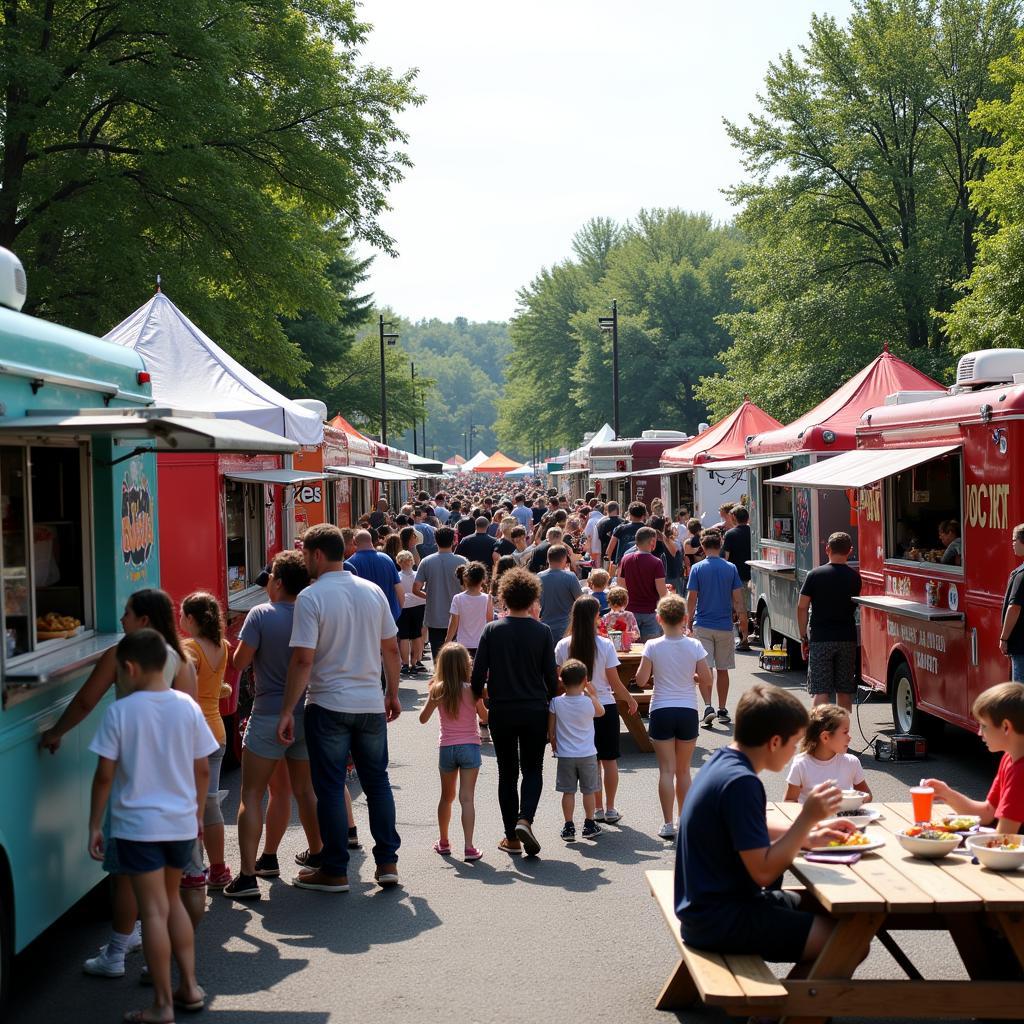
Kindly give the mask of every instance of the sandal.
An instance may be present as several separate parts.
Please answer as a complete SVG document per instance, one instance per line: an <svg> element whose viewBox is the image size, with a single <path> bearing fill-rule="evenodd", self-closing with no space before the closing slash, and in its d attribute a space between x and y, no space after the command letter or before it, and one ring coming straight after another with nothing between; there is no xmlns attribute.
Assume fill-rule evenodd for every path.
<svg viewBox="0 0 1024 1024"><path fill-rule="evenodd" d="M512 855L522 855L522 849L521 845L512 845L513 841L503 838L498 845L499 850Z"/></svg>
<svg viewBox="0 0 1024 1024"><path fill-rule="evenodd" d="M439 840L433 844L434 853L444 856L450 855L451 851L450 843L443 843Z"/></svg>
<svg viewBox="0 0 1024 1024"><path fill-rule="evenodd" d="M206 1005L206 994L200 989L201 995L199 999L192 1001L186 1001L180 998L175 994L173 997L173 1003L176 1008L191 1013L196 1013L202 1011Z"/></svg>
<svg viewBox="0 0 1024 1024"><path fill-rule="evenodd" d="M468 862L480 860L483 856L482 851L473 846L467 846L464 850L464 860Z"/></svg>

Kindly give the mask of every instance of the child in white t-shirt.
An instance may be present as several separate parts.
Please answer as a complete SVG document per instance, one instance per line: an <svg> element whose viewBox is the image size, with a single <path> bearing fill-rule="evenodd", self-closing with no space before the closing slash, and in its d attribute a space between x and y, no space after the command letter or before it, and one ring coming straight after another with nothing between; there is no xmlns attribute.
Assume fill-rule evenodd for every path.
<svg viewBox="0 0 1024 1024"><path fill-rule="evenodd" d="M481 562L471 562L464 566L460 566L463 591L454 595L450 608L450 621L445 643L457 642L466 648L473 658L475 655L484 626L493 619L493 608L490 595L484 589L487 582L487 569Z"/></svg>
<svg viewBox="0 0 1024 1024"><path fill-rule="evenodd" d="M871 795L860 759L847 752L850 744L850 716L846 710L834 704L821 704L812 709L809 724L801 744L801 752L794 757L787 778L788 783L785 800L803 803L811 790L821 782L830 781L843 790L856 789L867 794L870 801Z"/></svg>
<svg viewBox="0 0 1024 1024"><path fill-rule="evenodd" d="M582 832L582 838L594 839L603 831L594 819L597 794L601 788L593 721L604 715L605 711L589 681L586 666L576 659L569 659L562 666L560 676L565 693L550 701L548 739L557 758L556 790L562 794L562 807L565 823L560 837L567 842L576 840L574 815L577 784L581 792L585 817Z"/></svg>
<svg viewBox="0 0 1024 1024"><path fill-rule="evenodd" d="M678 594L667 594L657 604L657 620L664 634L646 642L634 682L642 689L654 687L649 712L648 732L654 746L659 772L659 797L663 819L658 836L668 839L676 836L676 822L691 784L691 765L698 734L698 691L706 701L710 699L712 677L704 647L698 639L684 635L687 609L685 600Z"/></svg>
<svg viewBox="0 0 1024 1024"><path fill-rule="evenodd" d="M116 843L121 874L129 876L142 920L143 947L154 990L154 1001L145 1019L137 1010L132 1019L171 1020L176 1007L198 1011L206 1001L194 973L194 929L179 895L179 882L200 831L209 778L208 757L220 748L198 705L189 695L170 689L163 672L168 650L164 637L152 629L140 629L125 636L117 647L117 666L133 692L108 708L89 748L99 757L92 787L89 850L94 860L104 859L102 822L108 798L111 804L110 842ZM180 967L181 983L171 992L171 954Z"/></svg>

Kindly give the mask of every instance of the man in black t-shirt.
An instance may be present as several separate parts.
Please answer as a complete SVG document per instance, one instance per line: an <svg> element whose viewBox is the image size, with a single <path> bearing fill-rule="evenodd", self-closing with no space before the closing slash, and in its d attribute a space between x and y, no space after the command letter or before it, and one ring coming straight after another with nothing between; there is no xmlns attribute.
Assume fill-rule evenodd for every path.
<svg viewBox="0 0 1024 1024"><path fill-rule="evenodd" d="M749 523L749 513L744 505L735 505L731 511L738 524L725 532L721 549L722 557L731 562L736 566L740 579L744 586L744 600L748 613L750 610L750 590L751 570L748 562L751 557L751 533ZM740 651L750 651L749 642L741 638L737 645L736 649Z"/></svg>
<svg viewBox="0 0 1024 1024"><path fill-rule="evenodd" d="M808 662L808 691L815 705L833 702L832 693L840 706L851 710L856 684L857 631L853 598L861 593L860 574L846 563L852 550L852 539L847 533L838 532L830 535L826 548L830 563L812 570L804 580L798 605L797 614L803 652ZM807 628L810 612L810 634Z"/></svg>
<svg viewBox="0 0 1024 1024"><path fill-rule="evenodd" d="M490 574L498 558L497 552L498 542L487 533L489 521L484 515L475 520L475 532L461 541L455 552L470 561L481 562Z"/></svg>
<svg viewBox="0 0 1024 1024"><path fill-rule="evenodd" d="M613 567L620 563L623 557L635 547L635 537L638 530L644 526L647 512L646 506L641 502L634 502L629 505L627 511L630 520L616 527L612 532L607 551L607 557L609 564Z"/></svg>
<svg viewBox="0 0 1024 1024"><path fill-rule="evenodd" d="M1011 663L1011 681L1024 683L1024 597L1024 564L1014 569L1010 574L1002 610L999 650L1009 658ZM1018 558L1024 558L1024 523L1013 528L1012 541L1014 554Z"/></svg>

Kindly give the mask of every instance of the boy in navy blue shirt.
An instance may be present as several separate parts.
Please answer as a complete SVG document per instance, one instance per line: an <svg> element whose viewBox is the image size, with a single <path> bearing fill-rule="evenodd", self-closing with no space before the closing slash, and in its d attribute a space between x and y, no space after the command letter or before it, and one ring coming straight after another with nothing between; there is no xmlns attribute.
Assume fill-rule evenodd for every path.
<svg viewBox="0 0 1024 1024"><path fill-rule="evenodd" d="M787 828L769 826L766 819L766 792L757 774L764 770L780 772L791 759L808 723L808 712L794 696L775 686L757 683L742 696L737 707L733 744L718 750L697 775L687 795L680 820L675 879L675 900L684 941L695 947L725 953L755 953L770 961L799 963L816 957L833 929L828 917L800 908L800 897L777 887L780 878L802 848L820 846L855 829L843 819L818 825L838 809L842 791L832 783L824 783L812 789L797 819Z"/></svg>

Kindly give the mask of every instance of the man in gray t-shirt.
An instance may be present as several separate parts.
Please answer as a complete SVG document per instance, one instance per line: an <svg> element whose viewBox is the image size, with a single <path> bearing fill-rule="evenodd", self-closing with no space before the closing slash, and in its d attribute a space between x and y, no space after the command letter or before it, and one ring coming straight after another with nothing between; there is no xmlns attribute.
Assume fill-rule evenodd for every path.
<svg viewBox="0 0 1024 1024"><path fill-rule="evenodd" d="M556 642L566 633L574 601L582 595L582 589L579 581L574 572L567 568L568 558L568 550L563 544L553 544L548 551L548 569L538 574L542 587L540 620L548 626Z"/></svg>
<svg viewBox="0 0 1024 1024"><path fill-rule="evenodd" d="M413 586L413 594L418 597L425 598L424 623L427 627L432 655L435 665L441 648L444 644L449 623L452 597L462 589L456 574L457 567L468 562L465 558L454 553L455 532L449 527L440 527L435 532L435 540L439 551L424 558L420 563Z"/></svg>

